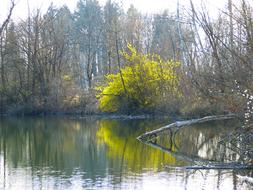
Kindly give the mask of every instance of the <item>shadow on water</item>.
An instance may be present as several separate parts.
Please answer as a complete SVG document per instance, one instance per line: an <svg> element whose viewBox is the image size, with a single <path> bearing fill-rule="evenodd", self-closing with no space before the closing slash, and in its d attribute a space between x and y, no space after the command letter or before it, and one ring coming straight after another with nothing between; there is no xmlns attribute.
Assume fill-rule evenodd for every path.
<svg viewBox="0 0 253 190"><path fill-rule="evenodd" d="M49 117L47 118L4 118L0 120L0 189L124 189L143 189L158 188L161 190L170 187L177 189L199 189L201 184L201 188L208 189L216 189L217 183L229 189L233 189L244 187L250 189L244 184L238 183L236 177L237 171L216 171L194 172L176 168L176 167L189 165L190 160L178 157L175 153L186 155L194 161L194 156L204 160L210 160L221 159L216 151L216 145L220 138L221 134L225 133L234 127L232 126L215 123L213 127L203 125L190 127L178 132L173 141L166 135L160 137L156 143L166 148L171 150L171 152L165 152L147 145L137 140L136 137L143 133L160 127L168 123L168 121L144 120L123 120L101 119L90 118L82 119ZM237 157L236 155L227 151L223 159L230 161ZM164 166L173 166L175 169L169 169ZM249 175L248 170L247 173L241 175ZM224 179L220 182L218 178Z"/></svg>

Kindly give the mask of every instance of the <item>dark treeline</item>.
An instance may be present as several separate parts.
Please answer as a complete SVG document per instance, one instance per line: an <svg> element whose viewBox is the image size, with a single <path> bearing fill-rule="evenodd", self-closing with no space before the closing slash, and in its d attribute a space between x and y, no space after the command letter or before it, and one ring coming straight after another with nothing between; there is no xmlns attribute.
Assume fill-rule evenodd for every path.
<svg viewBox="0 0 253 190"><path fill-rule="evenodd" d="M252 79L253 75L253 17L252 6L244 0L239 4L233 4L232 0L228 1L228 6L221 11L217 17L211 17L205 9L196 9L193 4L189 10L184 10L179 7L177 14L172 14L167 11L157 14L142 14L132 5L126 12L116 3L109 0L102 8L96 0L80 0L73 14L67 7L56 8L52 4L44 15L38 10L29 12L25 20L14 22L10 18L12 9L0 26L0 112L9 114L24 113L32 114L44 112L65 112L98 113L96 94L96 87L105 83L105 75L121 73L121 69L127 64L121 52L128 52L128 44L132 45L140 53L150 55L154 54L158 55L164 60L180 61L180 66L176 70L179 81L178 86L180 93L173 97L168 95L160 96L157 105L146 109L138 106L138 111L144 111L150 113L166 113L170 112L192 114L204 114L216 112L236 112L246 110L251 110L251 102L253 91ZM125 96L129 98L127 87L125 87ZM121 76L122 85L124 85L124 76ZM245 107L247 101L249 107ZM161 70L166 68L161 66Z"/></svg>

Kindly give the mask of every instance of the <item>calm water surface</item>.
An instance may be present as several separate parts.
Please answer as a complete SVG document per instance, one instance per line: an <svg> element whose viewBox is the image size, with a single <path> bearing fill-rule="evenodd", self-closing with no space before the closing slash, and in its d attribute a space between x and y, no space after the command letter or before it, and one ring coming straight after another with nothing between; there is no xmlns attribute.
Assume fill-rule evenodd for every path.
<svg viewBox="0 0 253 190"><path fill-rule="evenodd" d="M71 189L75 190L82 189L142 189L161 190L166 189L179 190L217 189L226 190L253 189L249 185L238 180L236 175L252 175L252 171L214 170L203 170L193 171L184 169L180 166L186 166L207 161L221 161L228 162L236 160L238 156L227 147L223 148L224 154L218 154L222 148L218 144L223 134L233 130L236 124L232 121L197 125L183 129L171 138L169 134L162 136L155 142L159 147L163 147L164 151L137 141L136 136L169 123L169 121L141 120L121 120L86 118L81 119L49 117L50 118L0 118L0 190L16 189L20 190L41 189Z"/></svg>

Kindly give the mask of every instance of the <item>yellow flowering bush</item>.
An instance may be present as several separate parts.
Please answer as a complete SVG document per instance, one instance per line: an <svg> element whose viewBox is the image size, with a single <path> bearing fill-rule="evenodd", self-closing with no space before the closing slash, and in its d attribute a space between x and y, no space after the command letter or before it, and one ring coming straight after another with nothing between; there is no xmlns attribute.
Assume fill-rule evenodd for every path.
<svg viewBox="0 0 253 190"><path fill-rule="evenodd" d="M105 85L99 86L97 87L99 103L99 108L104 112L131 111L135 109L140 110L147 110L152 109L159 103L169 96L179 96L178 84L179 82L176 70L180 63L171 60L167 61L162 60L159 55L149 55L138 53L132 45L128 45L128 51L121 53L125 61L125 66L119 69L121 71L115 74L110 74L106 76L106 81Z"/></svg>

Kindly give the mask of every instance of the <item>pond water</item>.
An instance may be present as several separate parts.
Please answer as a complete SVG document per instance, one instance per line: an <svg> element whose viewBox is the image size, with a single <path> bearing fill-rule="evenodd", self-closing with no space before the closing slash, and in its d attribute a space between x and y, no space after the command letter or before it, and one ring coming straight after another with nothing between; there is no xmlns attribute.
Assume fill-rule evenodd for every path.
<svg viewBox="0 0 253 190"><path fill-rule="evenodd" d="M116 189L157 189L161 190L166 189L178 190L219 189L253 189L250 185L237 179L237 175L243 175L252 176L253 171L247 170L243 171L225 170L185 170L183 166L193 165L199 161L211 161L220 160L227 162L236 160L238 156L227 148L222 156L218 153L221 148L217 145L222 135L233 130L237 124L233 121L217 122L192 126L180 131L171 139L169 134L159 137L156 143L160 146L164 147L165 151L145 144L135 139L143 133L170 123L170 121L142 120L130 120L83 118L45 117L47 118L0 118L0 189L5 190L18 189L16 190L45 189Z"/></svg>

